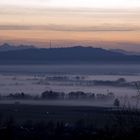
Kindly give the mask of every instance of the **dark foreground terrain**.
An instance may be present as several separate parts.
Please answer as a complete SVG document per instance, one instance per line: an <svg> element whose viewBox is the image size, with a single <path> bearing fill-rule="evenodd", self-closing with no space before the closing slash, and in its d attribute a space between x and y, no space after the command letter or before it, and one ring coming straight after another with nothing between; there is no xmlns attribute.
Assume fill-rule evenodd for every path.
<svg viewBox="0 0 140 140"><path fill-rule="evenodd" d="M140 139L140 112L137 110L125 110L114 108L87 107L81 106L82 107L70 106L58 106L36 105L26 105L15 103L17 104L0 104L0 139L5 140L54 140L58 139L63 140L117 140L123 139L138 140Z"/></svg>

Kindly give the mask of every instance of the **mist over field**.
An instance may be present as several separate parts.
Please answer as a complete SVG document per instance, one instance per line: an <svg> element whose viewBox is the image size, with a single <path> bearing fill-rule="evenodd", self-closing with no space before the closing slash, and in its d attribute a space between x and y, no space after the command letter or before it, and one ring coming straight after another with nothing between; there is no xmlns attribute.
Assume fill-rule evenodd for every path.
<svg viewBox="0 0 140 140"><path fill-rule="evenodd" d="M26 104L51 105L56 105L77 106L93 106L112 107L114 102L115 98L119 98L122 106L126 103L128 106L128 102L131 102L131 106L136 106L136 102L133 98L138 95L138 90L134 83L139 83L140 75L139 70L140 72L140 65L125 65L125 66L121 64L117 66L111 64L109 65L0 65L0 87L1 91L0 92L1 96L7 96L11 94L18 94L22 93L33 96L41 96L42 93L46 91L51 91L58 92L66 94L66 100L50 101L32 101L29 97L28 101L20 99L20 103ZM75 100L67 100L67 97L70 92L86 92L88 97L91 94L95 94L96 96L101 95L108 95L108 93L114 93L114 99L108 100L91 100L87 99L85 100L81 99ZM0 101L0 103L13 103L17 101L16 97L13 101ZM125 101L125 98L128 98L127 101Z"/></svg>

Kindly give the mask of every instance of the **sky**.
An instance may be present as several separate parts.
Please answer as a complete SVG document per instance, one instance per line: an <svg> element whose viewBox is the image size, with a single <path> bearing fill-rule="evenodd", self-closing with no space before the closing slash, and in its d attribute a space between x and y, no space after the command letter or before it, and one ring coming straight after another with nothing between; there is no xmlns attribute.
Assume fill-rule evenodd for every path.
<svg viewBox="0 0 140 140"><path fill-rule="evenodd" d="M32 44L34 45L48 47L51 40L54 47L67 47L73 45L89 45L96 46L96 45L105 47L114 48L124 49L131 50L140 51L140 0L0 0L0 42L1 44L6 42L16 44Z"/></svg>

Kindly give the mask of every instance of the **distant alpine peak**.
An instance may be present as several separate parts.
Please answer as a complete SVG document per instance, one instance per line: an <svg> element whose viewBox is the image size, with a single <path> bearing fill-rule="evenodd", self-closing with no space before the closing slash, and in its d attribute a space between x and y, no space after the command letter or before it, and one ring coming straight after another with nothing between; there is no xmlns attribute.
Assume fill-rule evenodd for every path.
<svg viewBox="0 0 140 140"><path fill-rule="evenodd" d="M17 46L8 44L9 43L5 43L1 45L0 46L0 52L5 51L9 51L22 50L36 48L34 46L30 45L21 45Z"/></svg>

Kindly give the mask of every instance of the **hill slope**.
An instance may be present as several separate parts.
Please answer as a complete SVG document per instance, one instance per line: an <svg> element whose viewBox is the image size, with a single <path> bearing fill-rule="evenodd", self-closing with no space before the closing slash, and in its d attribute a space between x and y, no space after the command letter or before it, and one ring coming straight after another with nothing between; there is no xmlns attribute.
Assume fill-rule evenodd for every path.
<svg viewBox="0 0 140 140"><path fill-rule="evenodd" d="M77 46L76 47L66 48L59 48L43 49L31 48L22 50L8 51L4 52L0 52L0 64L6 64L10 63L13 64L15 63L24 64L22 63L26 64L30 63L35 64L56 63L93 63L97 62L106 63L116 63L114 62L120 63L124 62L129 63L139 63L140 61L140 56L138 55L127 55L122 53L116 52L114 52L100 48L85 47Z"/></svg>

